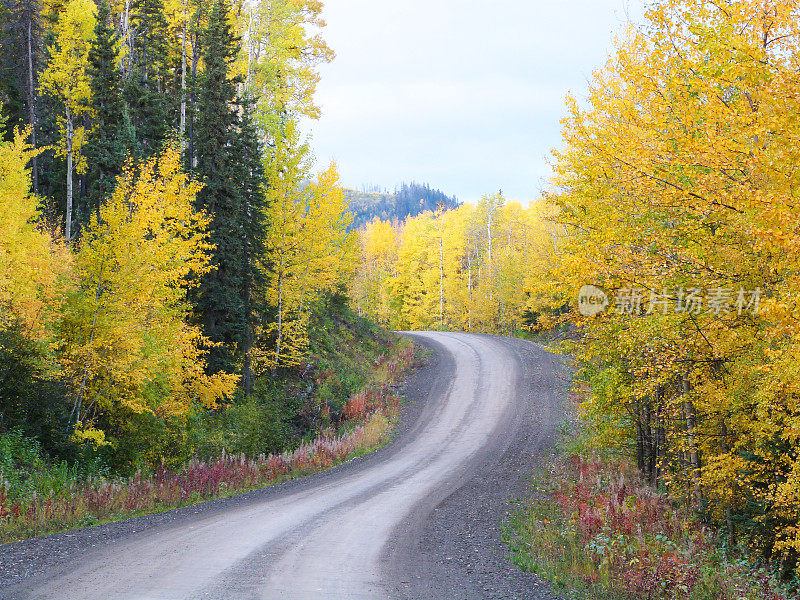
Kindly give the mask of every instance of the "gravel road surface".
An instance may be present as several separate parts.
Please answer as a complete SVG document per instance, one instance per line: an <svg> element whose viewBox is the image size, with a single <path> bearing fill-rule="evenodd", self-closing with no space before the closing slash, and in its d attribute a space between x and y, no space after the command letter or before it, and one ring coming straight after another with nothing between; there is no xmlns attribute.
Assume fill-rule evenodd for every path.
<svg viewBox="0 0 800 600"><path fill-rule="evenodd" d="M226 599L369 600L404 598L418 600L555 598L549 588L535 576L519 572L504 556L499 524L512 508L510 501L525 494L526 477L539 457L550 451L561 414L566 384L563 363L540 346L514 339L468 333L409 333L433 351L431 360L406 383L403 421L393 441L379 451L326 472L230 498L165 513L0 546L0 599Z"/></svg>

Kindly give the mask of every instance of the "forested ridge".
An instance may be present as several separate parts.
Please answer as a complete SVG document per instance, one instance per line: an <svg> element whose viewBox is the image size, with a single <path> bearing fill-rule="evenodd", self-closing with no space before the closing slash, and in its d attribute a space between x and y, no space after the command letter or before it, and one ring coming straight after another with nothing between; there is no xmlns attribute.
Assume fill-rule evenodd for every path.
<svg viewBox="0 0 800 600"><path fill-rule="evenodd" d="M376 217L386 221L403 221L409 217L416 216L426 210L434 210L441 205L447 208L455 208L459 203L455 196L448 196L443 192L428 185L413 182L401 184L392 193L375 190L371 191L349 189L345 187L345 196L348 202L348 207L353 216L351 229L359 229Z"/></svg>

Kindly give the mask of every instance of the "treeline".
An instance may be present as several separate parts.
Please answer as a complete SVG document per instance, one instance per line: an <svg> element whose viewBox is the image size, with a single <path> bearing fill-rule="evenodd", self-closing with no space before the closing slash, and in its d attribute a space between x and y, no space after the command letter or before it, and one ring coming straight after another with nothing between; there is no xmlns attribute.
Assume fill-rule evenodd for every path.
<svg viewBox="0 0 800 600"><path fill-rule="evenodd" d="M413 217L427 210L434 211L440 206L447 208L455 208L460 204L455 196L450 197L439 190L431 188L428 184L408 183L403 182L392 194L375 191L369 191L361 192L349 189L345 190L349 208L353 216L351 229L360 229L377 216L380 220L401 222L409 217Z"/></svg>
<svg viewBox="0 0 800 600"><path fill-rule="evenodd" d="M556 155L556 220L570 232L560 243L554 286L542 285L575 305L580 286L594 283L608 291L611 307L599 316L578 319L586 334L576 349L588 396L580 408L604 445L630 451L646 475L717 525L728 548L746 547L779 564L791 575L800 550L800 450L798 432L800 417L800 323L798 310L800 209L797 167L800 162L800 70L800 3L792 0L709 2L698 0L662 0L648 10L646 23L625 36L604 68L593 76L586 103L571 100L563 131L564 146Z"/></svg>
<svg viewBox="0 0 800 600"><path fill-rule="evenodd" d="M401 330L444 329L514 334L530 328L541 310L551 311L551 303L536 294L541 273L553 268L557 231L547 219L548 206L538 203L524 209L518 202L507 202L500 192L483 198L477 205L465 204L450 210L440 207L433 212L428 210L401 223L383 221L377 217L360 232L360 254L354 279L350 289L354 307L388 328Z"/></svg>
<svg viewBox="0 0 800 600"><path fill-rule="evenodd" d="M345 311L340 298L350 268L353 243L346 230L350 220L335 166L313 176L308 148L298 135L298 119L318 115L312 98L318 78L315 67L333 56L316 31L322 5L315 0L265 1L246 5L220 0L137 0L130 2L3 0L0 6L1 65L0 96L5 124L0 152L0 431L19 430L58 455L69 448L101 452L111 467L124 469L180 460L192 451L187 425L222 406L246 402L256 393L265 403L249 414L267 430L289 420L267 397L282 373L309 357L309 325L323 310ZM272 441L260 451L279 449Z"/></svg>

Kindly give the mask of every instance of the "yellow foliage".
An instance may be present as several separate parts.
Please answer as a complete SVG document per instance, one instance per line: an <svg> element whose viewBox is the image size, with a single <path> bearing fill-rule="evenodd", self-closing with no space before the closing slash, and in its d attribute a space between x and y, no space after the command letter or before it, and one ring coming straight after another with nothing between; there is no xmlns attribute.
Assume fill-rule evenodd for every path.
<svg viewBox="0 0 800 600"><path fill-rule="evenodd" d="M298 144L299 134L290 122L286 128L287 136L278 144L267 165L272 184L267 191L269 211L268 217L267 250L263 266L267 276L267 299L277 312L277 321L268 324L258 333L262 341L254 351L254 361L259 369L274 369L279 366L295 366L305 357L308 341L307 329L309 313L318 299L343 287L352 270L354 238L345 231L351 220L335 163L319 174L313 182L303 182L308 169L305 146ZM273 345L265 340L275 340Z"/></svg>
<svg viewBox="0 0 800 600"><path fill-rule="evenodd" d="M583 410L599 425L625 429L646 471L671 487L672 492L733 526L732 516L761 506L762 534L754 541L766 552L800 552L797 524L800 505L800 467L796 458L800 416L800 322L796 298L800 278L797 225L800 220L797 181L800 96L800 25L797 19L800 2L785 0L747 0L721 4L698 0L663 0L648 11L646 27L628 30L605 67L594 75L585 105L570 99L563 127L564 146L556 154L556 218L569 234L561 237L554 272L562 301L576 308L577 288L590 282L611 290L639 287L649 296L665 293L672 303L667 310L634 316L614 312L588 319L572 315L585 332L584 342L576 347L582 368L579 374L592 388ZM707 289L760 290L763 299L758 313L725 310L675 311L680 294L695 286ZM784 523L776 531L768 523Z"/></svg>
<svg viewBox="0 0 800 600"><path fill-rule="evenodd" d="M56 42L50 48L50 61L40 77L40 86L43 91L52 95L65 105L67 111L73 118L87 111L91 94L91 90L88 73L88 56L90 43L95 25L96 6L92 0L69 0L59 18L55 28Z"/></svg>
<svg viewBox="0 0 800 600"><path fill-rule="evenodd" d="M53 237L44 229L38 209L39 199L30 192L30 173L27 167L28 162L43 150L34 150L26 142L29 130L15 132L13 142L0 142L0 308L2 316L0 326L10 319L18 320L39 339L44 338L46 325L57 307L59 279L67 275L71 264L71 257L61 242Z"/></svg>
<svg viewBox="0 0 800 600"><path fill-rule="evenodd" d="M262 128L272 136L278 138L282 137L281 129L287 120L294 120L300 117L318 118L319 112L313 97L319 78L317 66L331 61L335 55L319 34L312 33L326 24L321 16L323 4L320 0L292 0L288 1L260 0L247 10L247 23L241 26L246 31L244 46L247 53L247 79L254 96L258 98L256 116Z"/></svg>
<svg viewBox="0 0 800 600"><path fill-rule="evenodd" d="M542 299L548 292L542 284L553 265L554 250L552 226L546 219L542 207L537 204L525 209L517 202L507 203L500 194L485 197L477 206L463 205L453 210L422 213L397 227L377 219L367 225L361 233L360 255L350 294L359 311L393 329L420 329L439 328L502 333L514 333L535 325L526 314L545 303Z"/></svg>
<svg viewBox="0 0 800 600"><path fill-rule="evenodd" d="M106 439L104 431L90 427L85 427L83 423L79 421L75 424L71 438L73 442L80 444L89 443L95 449L105 446L112 445Z"/></svg>
<svg viewBox="0 0 800 600"><path fill-rule="evenodd" d="M74 389L72 416L89 428L96 413L112 414L123 409L136 413L149 412L165 418L185 415L193 403L208 407L232 393L239 377L225 374L206 375L204 359L208 343L196 326L187 324L188 310L185 293L208 269L207 218L193 209L194 198L201 186L182 173L179 149L170 146L158 156L140 165L128 164L115 192L86 228L76 257L79 286L67 301L61 327L61 360Z"/></svg>

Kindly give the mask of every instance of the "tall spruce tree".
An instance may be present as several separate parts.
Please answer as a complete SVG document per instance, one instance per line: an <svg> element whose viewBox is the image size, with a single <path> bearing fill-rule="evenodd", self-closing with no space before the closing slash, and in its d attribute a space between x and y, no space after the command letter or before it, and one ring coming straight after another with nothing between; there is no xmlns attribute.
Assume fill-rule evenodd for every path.
<svg viewBox="0 0 800 600"><path fill-rule="evenodd" d="M95 122L86 147L89 170L87 174L88 190L85 209L80 212L85 221L99 208L103 198L114 190L117 177L121 174L127 154L132 150L135 143L135 136L123 96L123 82L118 66L119 55L117 34L111 23L109 6L107 0L102 0L99 6L94 40L89 54L93 112Z"/></svg>
<svg viewBox="0 0 800 600"><path fill-rule="evenodd" d="M202 319L205 333L211 340L220 344L212 349L208 364L212 370L232 372L243 371L246 392L250 381L249 364L249 350L251 345L254 307L251 292L258 276L253 268L257 254L263 252L263 174L257 137L247 106L243 109L237 97L237 85L241 78L232 75L232 64L239 50L239 39L234 33L226 0L217 0L212 9L203 39L203 60L205 68L198 91L198 104L195 138L196 173L205 185L197 197L198 204L211 218L209 230L215 248L212 261L216 269L204 278L195 296L196 308Z"/></svg>
<svg viewBox="0 0 800 600"><path fill-rule="evenodd" d="M242 293L245 315L245 329L240 352L242 359L242 383L246 396L250 394L253 377L251 359L251 353L254 343L254 329L260 318L264 318L269 307L263 304L264 293L256 293L263 289L264 279L263 272L255 267L265 253L266 215L266 196L264 192L265 174L262 158L262 150L253 117L254 99L244 98L239 130L233 148L239 174L239 191L243 201L242 237L244 254L243 259L244 272Z"/></svg>

